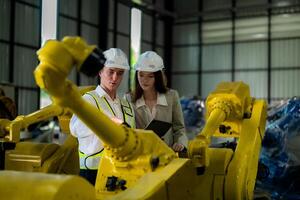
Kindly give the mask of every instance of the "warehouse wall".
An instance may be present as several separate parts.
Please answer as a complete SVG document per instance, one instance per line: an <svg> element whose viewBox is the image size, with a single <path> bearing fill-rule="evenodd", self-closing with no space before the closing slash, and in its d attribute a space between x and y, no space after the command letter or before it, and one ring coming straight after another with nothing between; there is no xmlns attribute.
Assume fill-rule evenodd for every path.
<svg viewBox="0 0 300 200"><path fill-rule="evenodd" d="M273 1L271 5L266 1L238 0L234 1L228 0L203 1L189 0L188 3L177 0L175 2L175 10L179 15L174 24L173 57L173 65L172 74L174 87L178 89L181 95L191 96L192 95L199 95L204 98L215 88L216 84L222 81L243 81L250 85L252 96L259 98L264 98L270 101L299 95L300 91L299 77L300 73L300 62L298 58L300 53L300 28L299 1Z"/></svg>
<svg viewBox="0 0 300 200"><path fill-rule="evenodd" d="M61 40L65 36L82 36L90 44L94 44L99 45L100 20L99 11L100 13L100 2L97 0L59 0L58 11L59 11L58 18L58 39ZM95 85L98 81L98 77L88 77L82 74L77 73L75 69L74 69L69 77L72 81L78 85Z"/></svg>
<svg viewBox="0 0 300 200"><path fill-rule="evenodd" d="M17 104L19 113L22 114L28 113L36 110L39 103L39 90L36 86L33 77L33 71L38 62L37 63L36 51L40 46L40 30L41 8L41 4L39 0L26 0L21 1L13 0L0 0L0 58L0 85L5 85L15 91L11 93L15 96L11 96Z"/></svg>
<svg viewBox="0 0 300 200"><path fill-rule="evenodd" d="M142 9L142 31L141 52L148 50L156 50L164 59L165 55L165 18L154 9L148 9L147 5L154 4L157 9L164 9L166 4L165 0L156 1L154 0L146 0L143 4L137 4L131 1L127 0L58 0L58 15L52 17L57 19L57 39L61 40L65 36L83 36L89 44L94 44L99 46L103 50L113 47L121 48L128 56L131 60L130 39L131 15L131 8L136 7ZM16 101L18 108L18 114L28 114L39 109L40 99L40 89L36 86L33 75L33 71L38 63L36 52L41 47L41 8L42 0L0 0L0 86L4 87L8 94ZM96 85L99 81L98 77L89 78L79 73L74 69L68 78L78 85ZM128 91L130 82L129 77L129 73L126 73L120 88L121 95Z"/></svg>

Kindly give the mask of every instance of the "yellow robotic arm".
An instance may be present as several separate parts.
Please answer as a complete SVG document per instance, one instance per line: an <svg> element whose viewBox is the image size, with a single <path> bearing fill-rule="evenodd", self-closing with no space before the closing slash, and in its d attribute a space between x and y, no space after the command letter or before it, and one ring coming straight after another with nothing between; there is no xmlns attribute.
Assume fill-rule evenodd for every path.
<svg viewBox="0 0 300 200"><path fill-rule="evenodd" d="M206 117L207 119L204 127L199 135L197 135L195 139L189 143L189 156L194 162L195 166L203 169L209 165L208 148L211 142L211 138L219 128L221 124L225 121L231 120L238 121L242 121L245 116L251 114L251 100L249 88L248 86L241 82L239 83L222 83L218 85L215 91L210 94L207 98L206 103L206 110L207 108ZM237 129L234 133L238 133Z"/></svg>
<svg viewBox="0 0 300 200"><path fill-rule="evenodd" d="M17 116L16 119L12 120L12 121L5 119L0 119L0 131L4 131L0 134L1 135L0 140L4 141L15 142L15 143L19 142L20 138L20 131L28 127L29 125L49 119L49 118L57 116L59 119L60 125L63 133L69 133L69 121L71 117L72 114L69 109L59 106L56 104L52 104L50 105L37 111L27 115L26 116L22 115ZM81 87L79 88L80 92L81 95L95 88L95 86L87 86L85 87Z"/></svg>
<svg viewBox="0 0 300 200"><path fill-rule="evenodd" d="M189 144L189 159L178 158L174 152L158 137L151 131L132 129L114 123L104 114L82 99L77 87L65 78L75 64L78 70L82 70L92 74L101 69L103 62L100 54L94 51L95 47L87 45L79 36L73 38L66 38L61 41L48 41L38 53L40 63L35 71L35 78L38 85L49 93L55 105L68 108L80 118L105 144L105 152L100 162L95 189L96 199L115 199L119 200L140 199L175 199L236 200L252 199L259 153L264 132L266 117L266 106L264 101L256 100L250 97L248 86L240 82L230 83L221 83L213 93L207 98L207 124L199 136ZM235 137L238 141L236 149L224 148L211 148L210 141L211 136L218 137ZM73 187L70 185L66 186L53 184L51 188L54 192ZM9 181L10 185L14 185L14 181ZM0 179L4 176L0 172ZM22 180L20 175L18 180Z"/></svg>
<svg viewBox="0 0 300 200"><path fill-rule="evenodd" d="M163 167L176 158L176 154L158 137L150 131L135 130L122 126L117 125L100 111L96 109L82 98L76 86L66 78L74 65L80 70L87 66L94 69L96 75L103 65L104 61L101 61L101 55L97 54L96 56L92 54L94 48L87 45L84 40L78 37L71 38L67 37L60 41L48 41L42 49L38 51L40 62L34 73L37 84L51 96L54 103L60 106L69 108L75 114L98 136L105 145L105 156L102 157L98 176L96 183L97 191L97 195L104 197L113 195L117 191L121 191L126 187L132 187L140 177L149 172ZM85 63L89 60L94 59L89 56L93 56L96 62L92 63ZM114 184L113 177L117 177L117 182L122 184ZM112 190L114 192L106 192ZM125 179L126 184L123 184Z"/></svg>
<svg viewBox="0 0 300 200"><path fill-rule="evenodd" d="M210 161L214 160L211 146L211 137L232 138L236 138L237 144L230 162L226 168L227 172L225 177L224 194L225 199L252 199L257 172L258 160L261 147L261 143L264 136L264 132L266 120L266 104L264 100L257 100L250 97L250 91L248 86L242 82L223 82L218 85L215 91L208 96L206 102L206 123L200 134L193 140L189 142L188 155L197 169L198 174L204 174L206 169L210 167Z"/></svg>
<svg viewBox="0 0 300 200"><path fill-rule="evenodd" d="M57 116L59 120L62 133L69 133L69 122L72 114L70 110L55 104L52 104L48 106L28 115L22 115L11 121L6 119L0 119L0 129L1 133L0 142L1 144L0 169L10 170L25 171L46 172L57 173L78 174L79 169L78 162L77 142L70 134L62 145L50 143L24 142L19 142L20 138L20 131L32 124ZM80 87L80 94L83 94L95 88L95 86L88 86L84 87Z"/></svg>

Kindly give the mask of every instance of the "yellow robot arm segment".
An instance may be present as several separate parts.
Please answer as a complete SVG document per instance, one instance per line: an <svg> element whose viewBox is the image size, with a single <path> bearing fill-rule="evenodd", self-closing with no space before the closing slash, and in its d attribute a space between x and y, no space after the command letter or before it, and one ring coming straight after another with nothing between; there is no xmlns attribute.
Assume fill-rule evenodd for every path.
<svg viewBox="0 0 300 200"><path fill-rule="evenodd" d="M95 200L95 194L93 186L84 179L77 176L63 175L59 175L40 173L35 173L11 171L4 171L0 170L0 193L1 199L14 199L31 200L35 199L52 200Z"/></svg>
<svg viewBox="0 0 300 200"><path fill-rule="evenodd" d="M106 185L110 177L117 177L127 180L126 187L132 187L140 177L146 173L150 172L166 165L174 159L176 155L162 140L151 131L137 130L124 127L126 126L117 125L104 114L82 98L76 86L66 78L73 65L84 65L76 67L79 69L85 68L87 62L97 64L87 57L77 57L77 52L84 51L91 52L91 49L81 38L77 37L69 40L55 41L48 41L42 49L38 51L38 55L40 62L34 73L37 84L51 96L53 103L60 106L69 108L75 114L98 136L105 145L105 153L101 160L99 174L96 182L97 194L98 195L107 197L123 190L117 187L117 190L110 192L110 188ZM103 67L103 62L98 62L98 71L100 70L99 67ZM91 64L89 67L96 67ZM70 41L78 41L76 42L68 42Z"/></svg>
<svg viewBox="0 0 300 200"><path fill-rule="evenodd" d="M256 180L258 166L258 162L261 148L261 146L265 131L265 127L267 115L267 108L265 100L254 100L253 105L251 111L251 116L243 120L241 127L239 141L232 160L229 165L227 175L225 181L225 199L235 199L237 200L242 199L253 199L253 193Z"/></svg>
<svg viewBox="0 0 300 200"><path fill-rule="evenodd" d="M87 61L95 65L89 65L90 68L96 68L98 72L103 66L104 61L101 61L101 55L95 56L92 52L93 46L91 47L85 43L83 39L79 37L75 37L64 39L60 42L51 40L46 43L43 48L38 51L38 55L40 62L34 73L36 81L40 88L44 89L51 96L54 103L60 106L69 108L107 145L108 152L111 151L117 158L127 160L133 156L133 152L137 151L137 147L139 144L138 139L134 132L121 126L117 126L105 115L101 111L97 110L90 104L82 99L77 87L66 78L75 64L79 70L80 69L85 68ZM94 58L100 62L95 62L91 61L90 56L96 57ZM86 55L88 51L91 55ZM81 53L86 56L80 56Z"/></svg>
<svg viewBox="0 0 300 200"><path fill-rule="evenodd" d="M23 115L18 116L17 118L12 121L7 120L3 119L0 119L0 127L6 131L4 132L8 132L9 134L5 136L5 133L3 136L5 137L5 141L15 142L19 142L20 138L20 131L25 128L34 123L42 121L47 119L51 117L60 115L64 113L64 109L57 105L49 105L49 106L30 114L25 116Z"/></svg>
<svg viewBox="0 0 300 200"><path fill-rule="evenodd" d="M251 100L249 88L247 85L241 82L223 82L218 85L215 91L211 93L208 97L206 101L206 109L207 107L206 118L207 118L206 123L203 129L200 134L196 136L196 138L189 143L188 155L193 161L196 167L199 168L207 167L209 165L208 150L209 152L210 139L215 133L223 121L232 119L237 120L243 120L244 114L250 112L251 104Z"/></svg>
<svg viewBox="0 0 300 200"><path fill-rule="evenodd" d="M77 87L72 83L66 79L73 66L77 64L79 69L92 51L93 47L86 44L85 41L78 37L71 38L67 38L64 38L62 42L51 40L46 42L45 46L38 51L38 55L40 62L34 73L37 84L51 96L54 103L63 107L68 107L85 123L96 133L112 132L118 135L116 137L112 134L102 135L101 138L106 144L110 144L114 147L121 145L125 139L125 134L118 134L124 131L119 127L113 126L112 122L105 116L95 111L94 107L82 99ZM103 121L106 124L108 124L108 129L102 128L98 125L99 121Z"/></svg>
<svg viewBox="0 0 300 200"><path fill-rule="evenodd" d="M34 73L37 84L51 96L55 105L68 108L75 114L104 142L105 150L100 162L96 184L96 199L103 199L163 199L221 199L234 200L251 199L255 177L260 146L264 128L265 118L265 104L253 100L250 96L249 87L242 82L226 83L219 84L216 90L208 96L206 103L207 111L207 122L205 128L194 140L190 142L188 151L190 159L183 159L177 158L174 152L157 136L151 131L132 129L117 125L106 116L83 99L77 87L66 78L75 64L80 70L88 66L94 66L85 64L94 62L89 57L95 53L80 37L60 41L48 41L38 53L40 63ZM236 150L225 148L210 148L210 139L217 134L221 135L232 134L239 139ZM195 166L199 168L205 168L204 174L199 176L199 171L195 170ZM225 131L221 131L220 126L228 126ZM255 155L251 156L252 151Z"/></svg>
<svg viewBox="0 0 300 200"><path fill-rule="evenodd" d="M0 130L5 131L1 135L2 138L5 138L5 141L15 142L19 142L20 138L20 132L21 130L26 128L30 125L50 118L56 116L58 116L60 123L60 125L64 133L69 133L68 126L69 128L69 121L72 114L68 109L62 107L55 104L51 104L51 105L45 107L37 111L27 115L20 115L15 119L12 121L5 119L0 119ZM79 88L80 92L81 95L95 88L95 86L84 86L86 87L81 87ZM7 135L5 134L8 133Z"/></svg>

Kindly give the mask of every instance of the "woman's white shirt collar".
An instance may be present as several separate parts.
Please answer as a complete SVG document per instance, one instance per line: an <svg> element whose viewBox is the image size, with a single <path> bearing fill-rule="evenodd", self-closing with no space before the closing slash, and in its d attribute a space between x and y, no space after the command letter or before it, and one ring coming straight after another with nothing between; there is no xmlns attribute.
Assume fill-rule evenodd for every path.
<svg viewBox="0 0 300 200"><path fill-rule="evenodd" d="M157 93L157 105L168 106L167 100L166 99L166 95L163 93ZM136 103L136 107L138 108L146 105L145 102L144 96L143 96L137 100Z"/></svg>

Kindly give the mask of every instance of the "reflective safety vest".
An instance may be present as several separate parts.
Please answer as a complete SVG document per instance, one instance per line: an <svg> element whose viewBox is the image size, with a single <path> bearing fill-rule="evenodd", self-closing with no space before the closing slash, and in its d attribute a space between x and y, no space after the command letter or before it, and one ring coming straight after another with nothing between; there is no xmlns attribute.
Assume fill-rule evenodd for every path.
<svg viewBox="0 0 300 200"><path fill-rule="evenodd" d="M103 147L100 151L90 155L88 155L80 151L79 150L80 168L81 169L97 170L98 168L99 162L104 152L104 151ZM134 111L132 105L125 99L120 99L121 109L123 116L124 122L132 128L135 128L135 122ZM87 93L86 94L91 96L95 101L98 109L103 112L103 108L107 108L107 110L109 110L113 116L117 116L116 115L115 113L105 96L100 97L95 91L91 91Z"/></svg>

